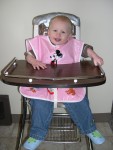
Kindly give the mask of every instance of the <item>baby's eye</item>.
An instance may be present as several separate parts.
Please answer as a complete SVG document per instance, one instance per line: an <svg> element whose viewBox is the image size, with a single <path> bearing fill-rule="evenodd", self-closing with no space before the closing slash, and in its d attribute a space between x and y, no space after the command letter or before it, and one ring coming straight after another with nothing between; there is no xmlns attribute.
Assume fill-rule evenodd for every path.
<svg viewBox="0 0 113 150"><path fill-rule="evenodd" d="M57 30L52 30L55 32L57 32Z"/></svg>
<svg viewBox="0 0 113 150"><path fill-rule="evenodd" d="M65 31L62 31L63 34L65 34Z"/></svg>

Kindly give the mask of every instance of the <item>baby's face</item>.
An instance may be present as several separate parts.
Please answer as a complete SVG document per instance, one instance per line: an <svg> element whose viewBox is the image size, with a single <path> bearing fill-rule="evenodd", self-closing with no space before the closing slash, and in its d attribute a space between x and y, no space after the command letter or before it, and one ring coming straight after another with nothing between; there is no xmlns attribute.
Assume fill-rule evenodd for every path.
<svg viewBox="0 0 113 150"><path fill-rule="evenodd" d="M52 44L57 45L61 45L66 43L71 35L71 28L69 24L69 23L56 19L55 20L54 19L50 25L48 32L48 35Z"/></svg>

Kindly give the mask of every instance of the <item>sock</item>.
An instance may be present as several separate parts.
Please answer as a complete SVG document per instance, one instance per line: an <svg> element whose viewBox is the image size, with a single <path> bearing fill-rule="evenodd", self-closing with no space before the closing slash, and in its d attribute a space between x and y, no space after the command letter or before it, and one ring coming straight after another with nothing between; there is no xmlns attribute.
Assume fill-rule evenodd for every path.
<svg viewBox="0 0 113 150"><path fill-rule="evenodd" d="M28 150L35 150L42 142L42 140L38 140L34 138L30 137L29 137L23 145L24 148Z"/></svg>
<svg viewBox="0 0 113 150"><path fill-rule="evenodd" d="M105 142L105 138L102 136L98 130L96 130L93 132L86 135L91 139L94 144L101 144Z"/></svg>

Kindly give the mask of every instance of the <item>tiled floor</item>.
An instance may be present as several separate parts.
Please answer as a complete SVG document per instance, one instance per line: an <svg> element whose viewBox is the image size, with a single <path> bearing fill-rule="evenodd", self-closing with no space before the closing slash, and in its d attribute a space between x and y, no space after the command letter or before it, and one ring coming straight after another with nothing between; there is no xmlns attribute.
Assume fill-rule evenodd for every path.
<svg viewBox="0 0 113 150"><path fill-rule="evenodd" d="M18 130L18 124L14 124L14 123L10 126L0 126L0 150L15 150L16 141ZM73 143L67 144L61 144L55 143L57 144L49 143L45 143L47 142L42 143L38 149L39 150L54 150L52 149L57 150L87 150L86 143L84 136L82 136L82 141L80 143L76 143L72 144ZM97 127L105 137L106 138L106 142L104 144L100 145L93 145L94 149L95 150L113 150L113 133L107 122L103 123L97 123ZM27 131L28 130L25 130L25 136ZM27 129L27 124L26 127L25 129ZM23 148L20 149L23 150Z"/></svg>

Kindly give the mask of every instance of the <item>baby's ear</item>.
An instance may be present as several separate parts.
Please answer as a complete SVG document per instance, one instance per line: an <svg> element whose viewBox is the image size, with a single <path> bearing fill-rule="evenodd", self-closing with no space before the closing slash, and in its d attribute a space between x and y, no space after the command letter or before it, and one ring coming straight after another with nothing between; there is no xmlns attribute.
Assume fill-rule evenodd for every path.
<svg viewBox="0 0 113 150"><path fill-rule="evenodd" d="M48 27L47 35L49 36L50 33L48 32L50 32Z"/></svg>
<svg viewBox="0 0 113 150"><path fill-rule="evenodd" d="M70 33L68 37L69 38L73 37L72 36L72 33Z"/></svg>
<svg viewBox="0 0 113 150"><path fill-rule="evenodd" d="M70 37L72 37L72 31L69 36Z"/></svg>

